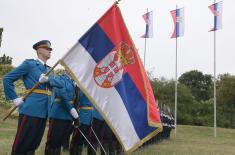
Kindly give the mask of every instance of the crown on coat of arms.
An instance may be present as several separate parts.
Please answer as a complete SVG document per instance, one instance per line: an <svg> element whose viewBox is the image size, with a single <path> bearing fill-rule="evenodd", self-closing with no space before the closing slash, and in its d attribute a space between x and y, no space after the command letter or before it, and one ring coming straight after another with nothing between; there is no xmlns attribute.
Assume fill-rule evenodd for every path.
<svg viewBox="0 0 235 155"><path fill-rule="evenodd" d="M119 47L121 48L117 51L117 54L119 58L122 65L125 66L129 64L134 64L135 62L134 54L133 52L133 48L131 47L127 44L123 42L121 42Z"/></svg>

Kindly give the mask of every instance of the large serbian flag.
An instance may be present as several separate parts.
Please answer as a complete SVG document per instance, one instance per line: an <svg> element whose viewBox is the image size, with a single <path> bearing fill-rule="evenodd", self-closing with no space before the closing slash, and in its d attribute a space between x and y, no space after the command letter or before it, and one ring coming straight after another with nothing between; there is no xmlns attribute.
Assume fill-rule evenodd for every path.
<svg viewBox="0 0 235 155"><path fill-rule="evenodd" d="M171 38L176 38L180 37L184 35L184 8L179 8L181 9L172 10L171 13L174 23L174 30L172 35Z"/></svg>
<svg viewBox="0 0 235 155"><path fill-rule="evenodd" d="M215 31L221 29L222 29L222 1L219 2L211 5L210 4L209 8L213 14L214 16L214 27L209 31Z"/></svg>
<svg viewBox="0 0 235 155"><path fill-rule="evenodd" d="M116 3L88 30L62 59L61 63L70 73L82 90L92 102L101 115L102 115L122 145L125 150L130 152L134 150L144 142L158 133L162 129L159 112L153 93L151 86L139 56L126 27L119 8Z"/></svg>

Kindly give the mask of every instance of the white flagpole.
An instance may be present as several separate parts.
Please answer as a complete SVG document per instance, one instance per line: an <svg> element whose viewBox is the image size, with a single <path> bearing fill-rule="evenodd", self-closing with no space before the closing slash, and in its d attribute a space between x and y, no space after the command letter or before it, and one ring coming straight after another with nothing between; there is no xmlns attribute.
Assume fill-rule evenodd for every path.
<svg viewBox="0 0 235 155"><path fill-rule="evenodd" d="M177 75L177 67L178 61L177 63L177 58L178 52L177 54L178 50L177 35L177 20L175 21L176 29L176 56L175 60L176 58L175 65L175 134L176 136L177 126L177 86L178 82ZM177 10L177 4L176 6L176 12Z"/></svg>
<svg viewBox="0 0 235 155"><path fill-rule="evenodd" d="M145 42L144 55L144 67L145 69L145 64L146 60L145 62L146 56L146 52L147 40L145 35ZM148 7L147 9L147 14L148 12ZM146 31L145 34L146 36Z"/></svg>
<svg viewBox="0 0 235 155"><path fill-rule="evenodd" d="M145 36L145 42L144 55L144 69L145 67L145 62L146 52L146 48L147 40Z"/></svg>
<svg viewBox="0 0 235 155"><path fill-rule="evenodd" d="M218 136L217 135L216 130L217 123L216 125L216 37L215 22L215 18L214 20L214 137ZM214 5L216 2L216 0L214 0Z"/></svg>

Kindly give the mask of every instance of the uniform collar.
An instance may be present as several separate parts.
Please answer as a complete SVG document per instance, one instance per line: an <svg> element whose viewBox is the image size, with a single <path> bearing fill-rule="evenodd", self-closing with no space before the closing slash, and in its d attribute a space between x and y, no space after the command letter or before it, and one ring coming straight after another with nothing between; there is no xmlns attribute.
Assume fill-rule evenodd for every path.
<svg viewBox="0 0 235 155"><path fill-rule="evenodd" d="M37 60L43 65L45 65L47 64L42 61L42 60L38 58Z"/></svg>

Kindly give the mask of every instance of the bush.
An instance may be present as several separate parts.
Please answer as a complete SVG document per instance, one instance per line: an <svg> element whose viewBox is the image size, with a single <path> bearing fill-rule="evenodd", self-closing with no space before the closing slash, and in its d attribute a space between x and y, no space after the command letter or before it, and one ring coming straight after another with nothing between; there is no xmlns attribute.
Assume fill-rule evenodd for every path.
<svg viewBox="0 0 235 155"><path fill-rule="evenodd" d="M14 68L12 65L6 64L1 64L0 67L0 77L1 77L10 71Z"/></svg>

